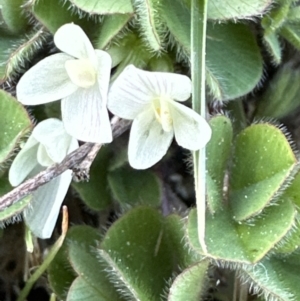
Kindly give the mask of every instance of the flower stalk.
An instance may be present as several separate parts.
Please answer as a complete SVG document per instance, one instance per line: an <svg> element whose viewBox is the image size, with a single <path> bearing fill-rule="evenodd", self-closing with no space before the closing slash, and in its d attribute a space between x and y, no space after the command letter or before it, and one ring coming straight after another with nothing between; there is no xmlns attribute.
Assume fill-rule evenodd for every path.
<svg viewBox="0 0 300 301"><path fill-rule="evenodd" d="M191 66L192 88L192 96L193 94L192 103L193 109L204 118L206 118L205 84L205 66L206 44L206 34L207 12L207 0L200 1L198 0L191 0ZM207 251L205 240L205 220L206 198L206 149L204 147L199 150L193 152L194 171L196 198L198 225L198 232L199 242L205 254Z"/></svg>

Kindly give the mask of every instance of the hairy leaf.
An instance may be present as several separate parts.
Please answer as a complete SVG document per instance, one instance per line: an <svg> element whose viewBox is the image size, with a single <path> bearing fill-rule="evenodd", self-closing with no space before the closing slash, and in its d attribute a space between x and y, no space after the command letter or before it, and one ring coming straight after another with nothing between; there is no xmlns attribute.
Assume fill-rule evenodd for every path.
<svg viewBox="0 0 300 301"><path fill-rule="evenodd" d="M257 215L285 188L285 183L290 176L293 169L296 163L296 158L291 148L287 139L282 131L272 124L254 124L244 130L237 136L233 158L233 163L231 171L229 202L235 220L242 221Z"/></svg>
<svg viewBox="0 0 300 301"><path fill-rule="evenodd" d="M0 135L0 164L5 162L12 154L13 152L19 144L22 137L27 133L28 133L33 126L30 118L27 112L23 106L13 97L9 94L2 90L0 90L0 111L5 112L0 119L0 126L1 130Z"/></svg>

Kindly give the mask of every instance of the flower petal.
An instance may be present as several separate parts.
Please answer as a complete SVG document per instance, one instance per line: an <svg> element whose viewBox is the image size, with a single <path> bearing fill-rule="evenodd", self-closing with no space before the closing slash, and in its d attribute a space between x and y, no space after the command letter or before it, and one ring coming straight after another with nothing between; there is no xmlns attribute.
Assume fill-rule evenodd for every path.
<svg viewBox="0 0 300 301"><path fill-rule="evenodd" d="M132 65L130 65L125 68L123 72L130 82L133 82L132 86L139 89L146 88L149 95L151 95L151 99L154 97L159 97L164 96L181 101L185 101L190 97L192 89L192 85L191 81L187 76L180 74L165 72L152 72L143 70L137 68Z"/></svg>
<svg viewBox="0 0 300 301"><path fill-rule="evenodd" d="M65 69L65 62L70 59L70 56L60 53L49 56L38 63L26 72L22 77L17 85L17 97L20 102L26 105L36 105L50 102L58 100L71 94L79 87L72 83Z"/></svg>
<svg viewBox="0 0 300 301"><path fill-rule="evenodd" d="M67 133L79 140L87 142L102 143L108 143L112 141L112 133L108 113L106 107L106 101L102 99L97 83L95 86L89 89L79 89L70 96L62 100L61 105L62 113L62 117Z"/></svg>
<svg viewBox="0 0 300 301"><path fill-rule="evenodd" d="M99 143L108 143L112 141L112 132L108 113L106 108L108 88L110 76L111 60L110 55L103 51L98 50L96 51L97 59L97 83L92 87L88 89L79 89L73 94L62 100L62 116L66 130L69 134L79 140L83 141Z"/></svg>
<svg viewBox="0 0 300 301"><path fill-rule="evenodd" d="M49 156L44 145L40 144L39 145L37 153L37 160L40 165L44 167L48 167L55 163Z"/></svg>
<svg viewBox="0 0 300 301"><path fill-rule="evenodd" d="M130 165L134 168L139 169L145 169L150 167L159 161L166 153L171 143L173 136L174 136L173 131L167 132L163 130L161 125L156 119L152 109L151 108L139 114L134 120L131 128L128 151L129 161Z"/></svg>
<svg viewBox="0 0 300 301"><path fill-rule="evenodd" d="M88 58L96 66L97 61L94 49L90 41L84 32L79 26L72 23L70 23L62 26L57 30L54 36L54 41L57 47L62 51L76 58L83 59Z"/></svg>
<svg viewBox="0 0 300 301"><path fill-rule="evenodd" d="M24 214L25 220L30 229L37 237L45 239L51 237L62 203L66 194L72 178L72 171L68 170L58 177L43 186L41 186L33 193L33 197L31 205L25 210Z"/></svg>
<svg viewBox="0 0 300 301"><path fill-rule="evenodd" d="M76 138L72 137L71 136L71 141L70 141L68 149L67 154L69 154L75 150L79 147L79 144Z"/></svg>
<svg viewBox="0 0 300 301"><path fill-rule="evenodd" d="M189 98L191 93L191 80L185 75L161 72L150 72L139 69L129 64L111 86L108 98L108 109L114 114L122 118L129 119L133 119L142 111L146 109L146 105L150 104L152 100L162 97L169 99L175 99L179 101L183 101Z"/></svg>
<svg viewBox="0 0 300 301"><path fill-rule="evenodd" d="M52 145L50 139L49 142L45 147L46 152L49 157L53 162L58 163L62 162L66 155L78 148L79 145L77 140L65 132L63 135L57 137L56 139L52 140Z"/></svg>
<svg viewBox="0 0 300 301"><path fill-rule="evenodd" d="M17 155L12 164L9 170L9 181L12 186L17 186L25 180L25 179L31 171L35 168L38 163L37 161L38 141L31 135L24 146Z"/></svg>
<svg viewBox="0 0 300 301"><path fill-rule="evenodd" d="M54 139L62 133L65 132L64 126L62 121L56 118L49 118L47 119L42 121L37 124L32 133L32 134L36 140L43 144L47 144L48 141L50 137L50 139Z"/></svg>
<svg viewBox="0 0 300 301"><path fill-rule="evenodd" d="M192 150L198 150L202 148L207 144L211 137L211 129L207 121L193 110L179 103L173 101L170 102L170 106L173 122L175 138L178 144L183 147Z"/></svg>
<svg viewBox="0 0 300 301"><path fill-rule="evenodd" d="M39 163L43 166L50 166L45 164L47 163L47 157L53 162L50 165L54 162L59 163L64 159L66 155L77 148L78 148L78 142L67 133L64 126L62 121L58 119L53 118L49 118L39 123L35 128L33 132L34 137L44 146L46 153L38 153L38 159ZM73 145L70 151L70 145L73 144ZM38 150L42 151L41 146ZM42 161L45 157L46 161ZM44 155L40 158L39 155ZM49 160L48 164L51 162Z"/></svg>
<svg viewBox="0 0 300 301"><path fill-rule="evenodd" d="M112 62L111 56L106 52L101 50L95 50L97 58L97 68L96 66L97 72L97 78L102 99L105 103L106 106L107 101L107 97L109 86L110 77Z"/></svg>
<svg viewBox="0 0 300 301"><path fill-rule="evenodd" d="M128 65L123 71L117 78L114 82L110 88L108 96L108 109L114 114L122 118L132 120L149 106L153 98L153 94L151 89L145 81L142 74L139 72L140 70L136 68L132 65Z"/></svg>

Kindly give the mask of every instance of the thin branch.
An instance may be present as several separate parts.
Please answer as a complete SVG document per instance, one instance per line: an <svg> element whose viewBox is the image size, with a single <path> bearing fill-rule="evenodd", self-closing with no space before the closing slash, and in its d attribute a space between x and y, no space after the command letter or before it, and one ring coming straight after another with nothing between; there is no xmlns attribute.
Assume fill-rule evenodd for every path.
<svg viewBox="0 0 300 301"><path fill-rule="evenodd" d="M95 143L92 147L89 152L86 156L85 158L79 165L72 168L73 172L73 181L78 182L83 181L87 181L89 180L89 176L90 168L93 162L102 146L102 144L99 144ZM113 129L113 134L115 138L124 132L124 126L128 125L129 127L129 122L125 120L122 120L118 117L114 116L111 121L111 125Z"/></svg>
<svg viewBox="0 0 300 301"><path fill-rule="evenodd" d="M72 168L73 172L73 181L77 182L84 181L89 181L89 174L90 168L93 162L102 146L102 144L99 144L95 143L92 147L89 152L85 158L80 164L78 167L76 167Z"/></svg>
<svg viewBox="0 0 300 301"><path fill-rule="evenodd" d="M92 163L101 147L101 144L89 143L85 143L77 149L66 156L61 163L52 165L45 170L39 173L34 177L27 180L11 191L0 198L0 211L10 206L17 201L32 193L34 191L39 187L49 182L53 179L57 177L67 170L71 169L76 172L80 171L80 167L84 170L89 169ZM131 121L121 119L114 117L111 122L113 134L114 139L119 136L129 128Z"/></svg>

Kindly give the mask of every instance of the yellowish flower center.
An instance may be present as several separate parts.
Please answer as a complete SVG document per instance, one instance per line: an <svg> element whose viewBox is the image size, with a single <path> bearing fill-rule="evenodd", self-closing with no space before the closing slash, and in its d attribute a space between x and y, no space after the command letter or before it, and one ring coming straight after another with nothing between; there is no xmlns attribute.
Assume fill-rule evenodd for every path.
<svg viewBox="0 0 300 301"><path fill-rule="evenodd" d="M95 83L96 81L97 75L96 71L91 62L87 59L73 59L65 62L65 67L68 74L72 82L76 85L83 88L88 88L92 87Z"/></svg>
<svg viewBox="0 0 300 301"><path fill-rule="evenodd" d="M152 105L155 113L156 118L160 124L161 124L164 131L169 132L171 131L173 127L173 123L168 100L162 97L155 99L152 101Z"/></svg>

